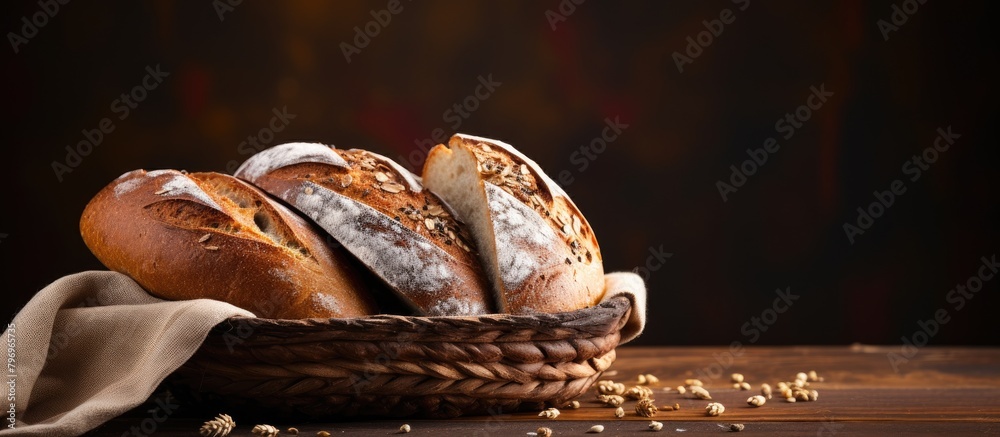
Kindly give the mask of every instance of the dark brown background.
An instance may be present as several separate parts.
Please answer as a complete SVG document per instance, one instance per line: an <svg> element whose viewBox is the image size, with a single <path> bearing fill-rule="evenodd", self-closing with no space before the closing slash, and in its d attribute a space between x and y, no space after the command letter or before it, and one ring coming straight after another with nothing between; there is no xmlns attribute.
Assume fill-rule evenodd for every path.
<svg viewBox="0 0 1000 437"><path fill-rule="evenodd" d="M89 198L118 175L138 167L224 171L230 161L243 159L238 144L268 125L275 107L297 116L270 144L296 140L324 141L343 148L362 147L396 157L410 152L436 128L454 131L444 112L473 93L481 75L502 83L456 130L505 140L521 148L554 175L567 170L575 180L566 187L596 229L608 271L629 270L646 263L651 248L673 254L648 276L651 321L639 344L720 344L752 341L740 328L771 305L775 289L788 287L801 298L755 341L760 344L868 342L898 344L942 307L952 316L930 343L997 344L994 325L1000 278L987 283L970 304L958 311L944 299L951 288L975 274L980 258L1000 251L995 127L998 77L994 25L985 3L927 2L885 41L876 23L892 15L891 2L751 2L744 12L740 2L635 2L585 1L552 30L545 11L558 11L559 2L403 1L401 12L347 63L341 50L387 1L350 4L309 2L245 2L220 18L210 2L68 3L17 52L3 46L3 212L0 216L0 260L5 318L53 279L81 270L101 268L79 238L78 217ZM874 223L852 246L841 226L902 175L901 164L933 143L936 128L949 126L962 137ZM724 203L714 185L775 132L775 120L804 103L812 85L835 93L745 184ZM51 166L104 117L113 117L116 129L60 183ZM728 7L737 17L681 74L670 57ZM110 103L142 80L145 67L158 65L171 75L123 120L116 119ZM572 154L600 134L606 117L618 117L630 126L583 170ZM0 31L15 32L40 8L37 2L4 2Z"/></svg>

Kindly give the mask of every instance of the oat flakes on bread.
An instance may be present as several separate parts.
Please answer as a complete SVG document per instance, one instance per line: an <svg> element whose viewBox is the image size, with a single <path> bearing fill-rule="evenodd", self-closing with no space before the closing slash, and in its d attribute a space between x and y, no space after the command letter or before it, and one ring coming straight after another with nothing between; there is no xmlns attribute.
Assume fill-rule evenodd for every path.
<svg viewBox="0 0 1000 437"><path fill-rule="evenodd" d="M468 226L480 250L484 268L496 291L498 310L510 313L547 313L576 310L597 304L603 295L604 286L602 256L592 228L566 193L540 169L537 164L510 145L500 141L457 133L450 140L448 146L438 145L431 150L423 170L423 183L452 206L458 215Z"/></svg>

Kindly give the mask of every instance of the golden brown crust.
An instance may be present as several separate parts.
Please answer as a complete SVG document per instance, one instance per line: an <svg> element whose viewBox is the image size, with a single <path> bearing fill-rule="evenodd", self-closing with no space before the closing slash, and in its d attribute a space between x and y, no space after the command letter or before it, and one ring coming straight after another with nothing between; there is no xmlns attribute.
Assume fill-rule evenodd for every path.
<svg viewBox="0 0 1000 437"><path fill-rule="evenodd" d="M138 170L122 176L97 194L87 206L81 219L81 233L87 246L109 268L129 275L154 295L173 300L207 298L225 301L268 318L350 317L370 315L377 311L361 284L349 258L339 250L333 250L309 224L253 187L232 177L215 173L184 174L173 170L149 172Z"/></svg>
<svg viewBox="0 0 1000 437"><path fill-rule="evenodd" d="M501 147L490 147L486 142L474 141L461 137L453 137L452 141L458 141L474 153L479 163L478 169L483 181L494 184L533 209L549 223L559 234L571 249L569 259L571 263L592 263L595 257L599 263L602 260L597 240L589 224L583 215L569 199L562 194L554 193L548 183L538 176L539 169Z"/></svg>
<svg viewBox="0 0 1000 437"><path fill-rule="evenodd" d="M422 186L418 178L382 156L362 150L341 150L315 144L292 143L277 146L251 158L236 174L287 202L314 220L420 313L431 315L469 315L493 312L492 300L471 238L446 204ZM441 272L435 276L427 272ZM422 246L428 242L434 247Z"/></svg>
<svg viewBox="0 0 1000 437"><path fill-rule="evenodd" d="M452 150L462 148L474 156L490 214L490 231L477 235L479 246L485 247L484 238L493 238L496 252L483 257L483 263L496 265L498 303L503 311L514 313L555 312L575 310L597 304L603 295L603 266L601 253L592 228L569 197L535 163L507 144L494 140L458 134L450 138L448 149L440 145L431 151L424 169L425 180L431 180L430 172L448 170L448 160L452 158Z"/></svg>
<svg viewBox="0 0 1000 437"><path fill-rule="evenodd" d="M405 170L394 168L385 157L359 149L331 149L348 163L349 168L334 166L322 163L305 163L276 169L269 175L278 178L311 182L368 205L431 241L464 264L476 269L478 262L475 256L471 238L465 229L455 218L451 209L434 194L427 190L413 191L400 172Z"/></svg>

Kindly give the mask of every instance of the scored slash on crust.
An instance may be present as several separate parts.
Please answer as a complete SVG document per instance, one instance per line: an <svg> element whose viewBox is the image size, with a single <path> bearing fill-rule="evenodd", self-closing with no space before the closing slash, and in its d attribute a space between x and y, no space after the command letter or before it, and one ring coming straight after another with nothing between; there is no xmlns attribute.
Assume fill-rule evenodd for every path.
<svg viewBox="0 0 1000 437"><path fill-rule="evenodd" d="M450 140L448 146L439 145L432 149L424 167L423 178L428 187L453 206L469 227L479 248L483 264L494 285L501 311L518 313L556 312L582 308L596 304L602 295L603 268L597 243L588 224L565 193L529 159L509 145L498 141L456 133Z"/></svg>
<svg viewBox="0 0 1000 437"><path fill-rule="evenodd" d="M314 221L421 314L438 315L435 305L455 296L461 301L447 306L470 312L451 315L483 314L492 312L488 289L482 282L480 267L468 238L463 238L461 227L449 210L434 194L424 191L419 178L383 156L363 150L339 150L327 147L280 145L268 155L254 155L244 165L245 169L269 169L262 174L253 173L255 184L284 200ZM308 153L283 150L296 147L308 148L310 153L328 155L311 161L302 157ZM279 162L263 164L252 161L275 158L288 160L289 166ZM240 170L236 176L244 177Z"/></svg>

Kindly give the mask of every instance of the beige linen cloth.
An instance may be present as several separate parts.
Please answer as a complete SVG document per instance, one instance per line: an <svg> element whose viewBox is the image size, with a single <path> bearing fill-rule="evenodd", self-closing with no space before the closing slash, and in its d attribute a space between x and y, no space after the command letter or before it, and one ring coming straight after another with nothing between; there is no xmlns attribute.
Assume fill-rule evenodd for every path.
<svg viewBox="0 0 1000 437"><path fill-rule="evenodd" d="M151 296L129 277L115 272L89 271L64 277L44 288L17 314L5 333L4 339L9 348L13 337L14 368L8 368L4 392L10 393L10 380L14 382L16 427L8 429L10 413L4 412L4 424L0 436L74 436L82 434L143 403L166 377L189 359L200 346L213 326L232 316L255 317L252 313L220 301L205 299L182 301L165 301ZM641 333L645 323L645 288L642 279L631 273L606 274L605 300L623 294L632 300L634 310L622 333L622 343L631 340ZM4 402L4 411L8 411L10 402Z"/></svg>
<svg viewBox="0 0 1000 437"><path fill-rule="evenodd" d="M90 271L67 276L56 281L37 293L13 320L15 364L16 428L8 429L10 413L6 412L2 435L59 436L79 435L141 404L150 396L162 380L192 356L213 326L232 316L254 317L252 313L223 302L205 299L171 302L152 297L127 276L108 271ZM9 393L11 376L9 367L4 391ZM9 325L4 338L9 348ZM9 402L4 401L4 412L9 410Z"/></svg>

